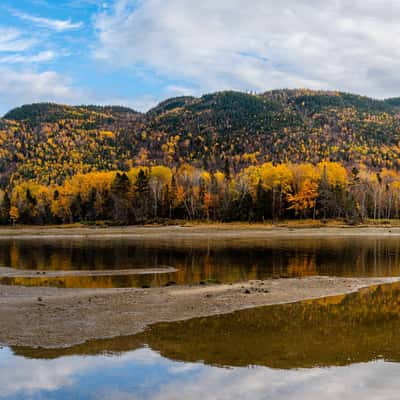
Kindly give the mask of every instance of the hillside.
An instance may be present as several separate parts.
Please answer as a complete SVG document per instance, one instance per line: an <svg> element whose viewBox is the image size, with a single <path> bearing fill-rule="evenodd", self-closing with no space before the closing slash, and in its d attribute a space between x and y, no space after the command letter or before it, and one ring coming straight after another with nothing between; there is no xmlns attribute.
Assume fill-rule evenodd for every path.
<svg viewBox="0 0 400 400"><path fill-rule="evenodd" d="M42 103L38 104L24 105L18 108L12 110L5 115L3 119L19 121L28 121L32 126L43 123L55 123L61 120L79 120L99 124L104 124L111 123L117 118L131 117L131 116L139 114L135 111L128 108L116 106L68 106L49 103Z"/></svg>
<svg viewBox="0 0 400 400"><path fill-rule="evenodd" d="M297 163L304 161L316 163L322 160L339 161L350 167L362 163L373 169L385 168L400 169L400 138L399 99L377 100L345 93L304 90L276 90L256 95L234 92L223 92L205 95L199 98L183 97L166 100L145 114L123 107L78 106L74 107L46 103L22 106L7 113L0 121L0 185L4 187L10 182L32 179L45 184L63 182L65 178L80 172L88 172L96 170L127 170L137 165L162 164L173 168L186 162L213 171L229 167L231 171L237 171L249 165L268 161Z"/></svg>

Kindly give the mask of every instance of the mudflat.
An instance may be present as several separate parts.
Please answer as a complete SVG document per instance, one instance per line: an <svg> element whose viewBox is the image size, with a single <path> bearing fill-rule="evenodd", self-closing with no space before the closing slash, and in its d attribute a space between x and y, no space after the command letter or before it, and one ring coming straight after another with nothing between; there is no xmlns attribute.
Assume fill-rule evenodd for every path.
<svg viewBox="0 0 400 400"><path fill-rule="evenodd" d="M45 226L41 227L33 226L11 227L4 227L0 229L0 239L24 238L28 239L39 238L82 238L91 239L125 237L135 239L209 239L242 239L280 237L326 236L330 237L367 236L400 236L400 225L369 225L351 226L343 224L325 225L319 223L305 224L280 224L274 225L270 224L224 223L213 223L209 224L197 224L169 225L165 226L155 225L119 227L95 227L73 226Z"/></svg>
<svg viewBox="0 0 400 400"><path fill-rule="evenodd" d="M118 289L62 289L47 287L0 286L0 340L1 344L51 348L72 346L88 340L135 334L145 329L148 325L163 321L174 321L233 312L240 309L291 302L350 293L364 287L398 281L400 278L355 278L314 276L301 278L259 280L232 284L158 287L145 289L138 288ZM400 227L287 227L256 224L206 224L202 225L126 227L107 228L67 227L39 227L6 228L0 230L0 239L9 239L56 238L115 239L124 238L183 243L187 240L202 242L234 240L238 243L253 239L319 237L362 237L372 236L381 237L400 236ZM21 274L14 270L2 269L3 274ZM63 274L81 274L75 270ZM31 270L22 274L33 274ZM155 270L150 272L159 273L163 271ZM51 272L58 276L61 272Z"/></svg>
<svg viewBox="0 0 400 400"><path fill-rule="evenodd" d="M260 306L292 302L354 292L363 287L397 281L397 278L347 278L325 277L309 277L289 279L273 279L262 281L252 281L241 284L169 287L145 289L65 289L34 287L0 286L0 344L50 348L68 347L92 339L131 335L144 330L148 325L159 322L183 320L201 316L208 316L231 312L242 309Z"/></svg>

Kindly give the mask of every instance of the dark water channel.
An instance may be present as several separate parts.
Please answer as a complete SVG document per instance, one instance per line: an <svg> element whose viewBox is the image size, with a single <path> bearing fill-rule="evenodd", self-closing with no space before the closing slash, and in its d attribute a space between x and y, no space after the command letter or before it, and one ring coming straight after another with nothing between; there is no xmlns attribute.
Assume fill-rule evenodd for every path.
<svg viewBox="0 0 400 400"><path fill-rule="evenodd" d="M173 284L226 283L274 277L292 277L322 275L357 277L388 276L400 276L400 242L398 238L361 237L355 238L311 238L238 240L172 240L91 239L29 239L0 240L0 267L7 267L25 272L32 271L35 276L26 277L22 276L0 277L0 283L7 284L56 286L63 287L102 287L161 286ZM164 268L175 267L177 272L167 273L153 273L137 275L109 275L107 271ZM100 271L102 276L45 276L50 271Z"/></svg>

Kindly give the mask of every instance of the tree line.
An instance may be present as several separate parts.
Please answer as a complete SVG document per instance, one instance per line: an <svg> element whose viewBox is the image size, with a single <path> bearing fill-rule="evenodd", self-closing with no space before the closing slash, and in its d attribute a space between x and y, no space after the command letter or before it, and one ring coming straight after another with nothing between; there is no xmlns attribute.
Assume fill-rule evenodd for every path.
<svg viewBox="0 0 400 400"><path fill-rule="evenodd" d="M19 182L0 193L0 223L5 224L60 224L101 222L120 225L139 224L172 220L239 221L254 222L309 218L318 219L343 219L350 223L358 223L368 218L377 219L400 218L400 173L394 170L384 169L378 172L369 169L362 165L348 170L339 162L322 162L316 165L309 163L292 164L288 163L275 164L269 163L245 168L234 174L227 163L224 171L211 172L186 164L176 168L170 168L162 165L150 167L135 167L128 171L94 172L76 175L59 185L42 185L34 181Z"/></svg>

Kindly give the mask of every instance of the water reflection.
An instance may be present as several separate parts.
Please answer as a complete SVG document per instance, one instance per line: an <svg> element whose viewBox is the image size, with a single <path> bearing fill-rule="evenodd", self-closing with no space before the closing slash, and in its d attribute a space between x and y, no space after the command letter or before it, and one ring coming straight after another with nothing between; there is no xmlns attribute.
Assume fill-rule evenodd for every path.
<svg viewBox="0 0 400 400"><path fill-rule="evenodd" d="M0 277L0 284L7 285L38 286L44 286L64 288L117 288L140 287L144 288L148 287L165 286L176 284L176 273L167 273L163 274L151 274L129 275L80 276L56 277Z"/></svg>
<svg viewBox="0 0 400 400"><path fill-rule="evenodd" d="M87 270L100 271L143 268L172 267L179 269L177 273L129 277L114 276L92 277L65 277L58 279L43 277L24 279L0 279L0 284L49 285L65 287L104 287L157 286L171 283L184 284L204 281L221 282L233 282L274 277L286 277L320 275L351 276L400 276L400 240L393 238L307 238L273 239L259 239L248 241L240 239L227 240L168 240L96 239L52 239L30 240L26 239L0 240L0 266L28 270L52 271L59 270Z"/></svg>
<svg viewBox="0 0 400 400"><path fill-rule="evenodd" d="M121 354L147 345L167 358L187 362L202 362L217 366L240 367L256 365L285 369L341 365L371 361L379 359L400 362L400 283L396 283L363 289L356 293L288 304L255 308L218 316L199 318L179 322L155 324L142 334L105 340L94 340L71 348L51 350L20 348L13 348L16 354L34 358L54 358L67 355Z"/></svg>
<svg viewBox="0 0 400 400"><path fill-rule="evenodd" d="M262 400L318 400L322 398L327 400L382 399L396 399L400 389L400 365L381 361L344 367L291 370L287 371L262 367L227 369L207 366L199 363L183 364L166 359L150 349L146 348L113 357L65 357L54 360L28 360L21 357L12 356L8 350L0 351L0 399L15 400L59 400L63 399L116 400Z"/></svg>
<svg viewBox="0 0 400 400"><path fill-rule="evenodd" d="M366 289L353 294L291 304L257 308L209 318L201 318L169 324L156 324L146 333L146 342L153 348L168 358L192 362L201 360L207 364L226 366L238 366L259 365L284 369L324 366L345 365L381 359L400 362L400 283Z"/></svg>
<svg viewBox="0 0 400 400"><path fill-rule="evenodd" d="M194 319L186 322L157 324L142 334L130 337L89 342L69 349L49 350L18 348L0 350L0 398L15 399L146 399L150 400L168 399L272 399L276 400L357 399L396 399L400 389L398 377L400 370L400 283L371 288L351 295L243 311L224 316Z"/></svg>

